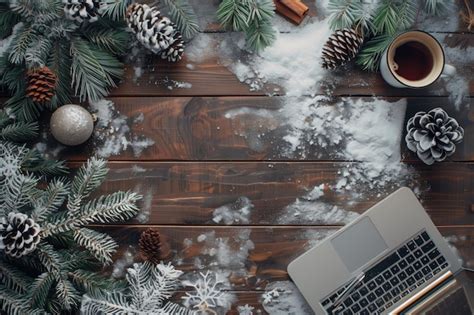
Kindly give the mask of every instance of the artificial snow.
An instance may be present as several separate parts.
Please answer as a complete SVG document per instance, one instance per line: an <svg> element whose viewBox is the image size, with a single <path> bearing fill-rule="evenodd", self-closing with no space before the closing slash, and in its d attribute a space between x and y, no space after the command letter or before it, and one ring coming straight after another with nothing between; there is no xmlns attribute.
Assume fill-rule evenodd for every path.
<svg viewBox="0 0 474 315"><path fill-rule="evenodd" d="M249 222L251 211L254 206L248 198L243 196L238 198L235 202L221 206L214 210L213 215L213 222L218 223L222 222L227 225L236 224L248 224Z"/></svg>
<svg viewBox="0 0 474 315"><path fill-rule="evenodd" d="M124 252L120 258L116 259L113 265L112 276L112 277L117 278L122 278L124 277L126 273L128 268L132 266L135 261L136 250L131 246L129 246L129 248Z"/></svg>
<svg viewBox="0 0 474 315"><path fill-rule="evenodd" d="M141 114L134 118L129 118L118 111L115 107L112 101L103 99L95 102L90 102L90 109L97 116L98 120L94 129L94 136L93 140L95 152L99 157L106 158L114 155L118 155L130 148L131 148L135 157L140 156L143 151L154 144L153 140L143 136L134 134L131 128L132 123L142 123L143 121Z"/></svg>
<svg viewBox="0 0 474 315"><path fill-rule="evenodd" d="M265 289L265 293L262 294L261 301L266 313L274 315L312 315L313 313L311 309L292 281L277 281L269 284Z"/></svg>

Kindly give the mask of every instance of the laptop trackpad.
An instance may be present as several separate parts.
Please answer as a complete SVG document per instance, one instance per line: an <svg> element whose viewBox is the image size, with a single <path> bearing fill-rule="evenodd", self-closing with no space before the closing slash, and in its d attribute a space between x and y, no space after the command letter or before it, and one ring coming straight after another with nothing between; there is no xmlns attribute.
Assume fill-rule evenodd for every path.
<svg viewBox="0 0 474 315"><path fill-rule="evenodd" d="M375 257L387 248L387 245L375 226L372 222L369 217L365 217L342 233L331 240L332 245L350 272L352 272L359 268Z"/></svg>

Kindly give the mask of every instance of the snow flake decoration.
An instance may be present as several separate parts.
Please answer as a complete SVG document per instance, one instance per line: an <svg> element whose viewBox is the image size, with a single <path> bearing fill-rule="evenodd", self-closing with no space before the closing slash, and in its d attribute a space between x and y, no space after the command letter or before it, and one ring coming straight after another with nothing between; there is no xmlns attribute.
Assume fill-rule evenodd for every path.
<svg viewBox="0 0 474 315"><path fill-rule="evenodd" d="M24 146L20 146L12 145L6 142L0 142L0 176L4 176L7 178L17 174L20 171L24 156L27 154L28 150Z"/></svg>
<svg viewBox="0 0 474 315"><path fill-rule="evenodd" d="M239 306L238 305L237 309L239 313L239 315L252 315L255 313L253 312L255 308L252 306L250 306L247 304Z"/></svg>
<svg viewBox="0 0 474 315"><path fill-rule="evenodd" d="M217 313L213 309L220 307L228 307L228 300L225 293L221 290L226 286L226 282L222 279L220 279L217 273L211 273L209 270L204 273L200 272L198 278L194 281L186 280L182 282L183 285L192 288L192 292L187 292L185 296L183 297L184 305L198 310L199 314L213 314Z"/></svg>
<svg viewBox="0 0 474 315"><path fill-rule="evenodd" d="M194 312L174 303L168 301L174 294L179 285L178 279L183 272L175 269L170 263L166 264L161 263L156 265L146 262L141 264L135 263L133 267L128 269L126 279L128 283L128 290L124 291L110 292L105 293L101 292L91 292L83 297L81 311L84 315L101 313L106 314L132 314L191 315L195 314Z"/></svg>

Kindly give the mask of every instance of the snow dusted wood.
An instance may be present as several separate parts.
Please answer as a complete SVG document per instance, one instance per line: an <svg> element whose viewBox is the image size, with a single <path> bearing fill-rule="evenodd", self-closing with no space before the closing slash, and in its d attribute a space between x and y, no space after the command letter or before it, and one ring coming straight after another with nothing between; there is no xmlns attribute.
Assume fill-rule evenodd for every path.
<svg viewBox="0 0 474 315"><path fill-rule="evenodd" d="M385 188L382 192L363 190L355 186L351 191L339 192L328 187L337 183L340 176L339 172L350 167L350 163L322 162L249 162L153 162L131 163L111 162L109 174L99 193L103 194L118 190L133 189L143 195L142 210L134 224L155 224L218 225L232 224L237 225L334 224L339 225L354 217L357 213L361 213L396 189L402 182L397 182L394 187ZM414 172L420 176L413 181L422 192L421 200L436 225L459 225L474 224L474 200L471 193L474 189L474 163L442 163L433 167L419 163L414 165ZM354 191L361 191L362 195L359 199L350 195Z"/></svg>

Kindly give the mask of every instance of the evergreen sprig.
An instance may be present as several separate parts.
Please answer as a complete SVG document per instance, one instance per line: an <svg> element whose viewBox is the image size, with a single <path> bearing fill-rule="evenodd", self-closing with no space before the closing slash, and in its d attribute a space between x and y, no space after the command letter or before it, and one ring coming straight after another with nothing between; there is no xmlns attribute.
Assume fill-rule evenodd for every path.
<svg viewBox="0 0 474 315"><path fill-rule="evenodd" d="M34 172L24 168L25 160L29 160L30 149L8 142L0 141L0 216L6 216L11 212L25 213L39 228L39 240L34 251L19 258L10 257L6 252L0 255L0 309L9 314L22 314L51 313L56 314L76 312L84 293L97 294L106 291L117 291L124 285L105 278L96 272L97 268L112 262L111 256L116 252L118 245L109 235L86 227L86 224L98 222L102 223L119 222L132 218L138 211L136 203L141 197L131 192L118 192L87 201L88 197L103 181L107 172L105 161L93 158L77 172L71 181L63 177L56 177L49 181L44 177L36 176ZM0 126L7 126L10 121L0 114Z"/></svg>
<svg viewBox="0 0 474 315"><path fill-rule="evenodd" d="M217 13L217 17L220 23L225 27L229 28L234 31L243 31L246 35L247 44L249 48L255 51L260 51L271 44L276 39L275 31L272 26L272 19L275 13L275 6L272 0L223 0L219 6Z"/></svg>
<svg viewBox="0 0 474 315"><path fill-rule="evenodd" d="M11 34L5 50L0 56L0 84L8 88L12 96L5 104L19 120L34 122L45 108L52 109L71 102L72 96L77 96L81 100L95 101L106 96L123 74L123 64L118 57L124 53L127 47L129 36L122 18L129 0L105 0L101 8L101 16L96 23L82 23L65 19L62 0L8 0L7 3L0 4L0 38ZM27 71L48 65L57 77L56 93L52 99L44 104L37 104L26 96L27 83L24 79Z"/></svg>
<svg viewBox="0 0 474 315"><path fill-rule="evenodd" d="M197 17L192 7L187 0L163 0L163 4L168 8L171 20L175 23L185 39L190 39L194 37L199 31L199 29Z"/></svg>

